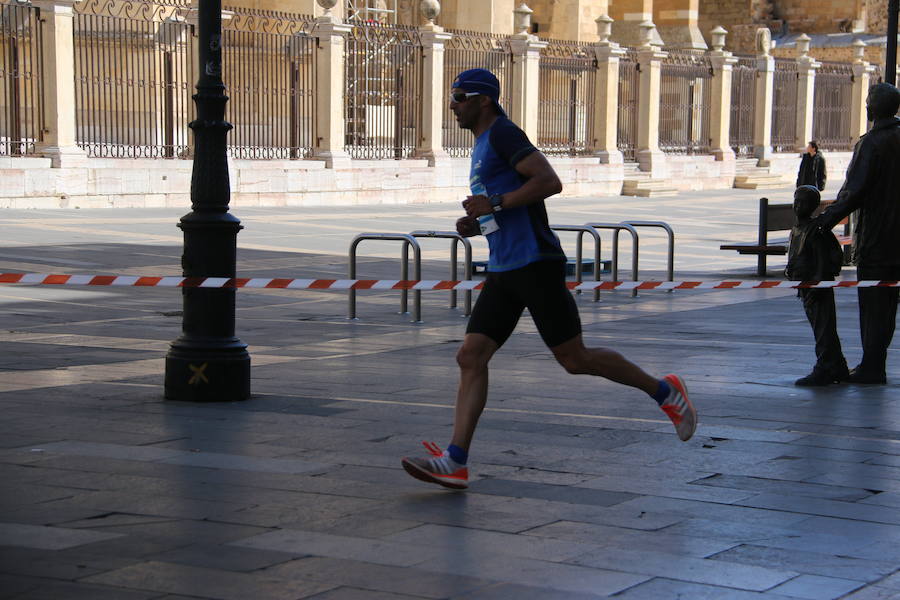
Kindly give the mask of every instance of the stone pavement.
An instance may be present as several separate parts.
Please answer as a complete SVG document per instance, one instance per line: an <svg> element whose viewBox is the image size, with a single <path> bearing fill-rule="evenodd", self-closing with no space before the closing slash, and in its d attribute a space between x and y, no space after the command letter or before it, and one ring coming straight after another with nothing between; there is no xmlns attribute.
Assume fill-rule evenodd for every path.
<svg viewBox="0 0 900 600"><path fill-rule="evenodd" d="M887 386L839 386L813 391L791 385L813 362L812 336L799 303L790 290L605 293L596 305L587 294L577 297L588 344L613 346L653 373L678 372L685 376L702 419L694 440L681 444L655 403L638 392L597 378L569 376L555 363L527 317L493 363L491 397L472 450L470 491L457 494L412 480L399 466L399 457L421 451L420 440L448 441L457 374L453 358L466 322L441 291L423 294L423 324L397 313L398 293L360 292L358 321L347 321L345 292L239 290L237 335L251 346L253 399L235 404L194 404L162 400L163 356L181 329L181 295L174 289L7 286L0 287L2 437L0 441L0 598L120 600L181 599L592 599L900 599L900 355L891 350ZM179 275L181 210L1 211L0 271ZM346 248L356 232L450 228L459 212L454 205L240 209L239 275L266 277L346 277ZM718 251L722 241L754 238L758 193L735 190L656 199L612 198L550 201L553 223L663 218L676 230L676 279L752 278L755 260ZM860 357L855 292L838 291L840 330L850 364ZM397 247L372 244L362 253L360 277L397 278ZM665 246L660 235L641 235L642 278L661 277ZM445 240L428 240L425 277L443 278L447 251ZM768 196L786 201L791 191L779 189ZM784 262L774 259L771 279Z"/></svg>

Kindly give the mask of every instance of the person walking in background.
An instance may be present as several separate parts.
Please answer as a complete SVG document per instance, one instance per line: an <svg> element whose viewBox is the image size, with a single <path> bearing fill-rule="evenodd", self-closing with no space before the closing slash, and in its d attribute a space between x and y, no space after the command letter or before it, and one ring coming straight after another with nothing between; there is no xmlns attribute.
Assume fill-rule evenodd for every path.
<svg viewBox="0 0 900 600"><path fill-rule="evenodd" d="M488 69L470 69L459 74L452 85L450 108L461 128L472 130L476 140L471 154L470 187L472 194L462 203L467 215L457 220L457 231L463 236L486 235L489 247L488 271L485 284L472 311L463 343L457 354L460 376L451 443L445 452L432 442L425 442L430 458L402 458L402 466L414 478L460 490L468 486L467 458L472 438L488 397L488 362L513 332L524 309L528 309L544 342L568 373L596 375L642 390L655 400L672 421L680 440L688 441L696 430L697 416L682 378L672 373L658 380L617 352L606 348L585 348L578 309L565 281L566 257L555 234L550 229L544 200L562 190L561 182L544 155L533 146L524 132L508 118L499 103L500 89L498 80Z"/></svg>
<svg viewBox="0 0 900 600"><path fill-rule="evenodd" d="M827 231L852 212L856 211L856 222L853 235L853 257L859 280L900 280L900 120L896 115L900 102L900 90L888 83L879 83L870 88L866 103L867 119L874 122L871 130L862 136L856 144L846 174L845 181L834 202L816 218L818 226ZM850 373L846 381L864 384L886 384L886 358L895 328L899 288L858 288L860 326L863 355L861 362Z"/></svg>
<svg viewBox="0 0 900 600"><path fill-rule="evenodd" d="M836 238L831 231L820 229L812 219L813 212L819 207L821 200L819 191L812 185L802 185L795 190L793 208L798 221L791 231L787 266L784 273L788 279L796 281L832 281L840 272L843 260L843 252ZM814 334L815 342L816 364L811 372L794 383L799 386L825 386L845 380L848 375L848 367L843 355L837 329L834 290L830 288L820 289L805 288L797 290Z"/></svg>
<svg viewBox="0 0 900 600"><path fill-rule="evenodd" d="M798 173L796 187L807 185L815 186L818 191L824 190L827 177L825 160L822 154L819 152L817 142L813 140L809 142L805 152L801 155L801 164Z"/></svg>

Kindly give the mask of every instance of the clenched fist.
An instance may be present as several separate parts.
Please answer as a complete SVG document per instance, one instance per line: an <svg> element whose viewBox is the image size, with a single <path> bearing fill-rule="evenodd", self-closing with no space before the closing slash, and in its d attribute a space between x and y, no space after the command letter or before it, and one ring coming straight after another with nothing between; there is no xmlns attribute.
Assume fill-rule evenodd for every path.
<svg viewBox="0 0 900 600"><path fill-rule="evenodd" d="M476 217L465 216L458 219L456 223L456 229L459 234L464 237L470 237L478 235L481 233L480 225Z"/></svg>

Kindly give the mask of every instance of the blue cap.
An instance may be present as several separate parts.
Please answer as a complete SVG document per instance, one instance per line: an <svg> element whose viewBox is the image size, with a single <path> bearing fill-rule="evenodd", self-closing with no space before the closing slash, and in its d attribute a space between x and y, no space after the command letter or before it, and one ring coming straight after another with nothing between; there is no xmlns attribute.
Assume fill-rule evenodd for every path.
<svg viewBox="0 0 900 600"><path fill-rule="evenodd" d="M506 117L506 113L499 104L500 90L500 85L498 79L491 71L481 68L475 68L461 72L453 82L452 87L464 90L468 92L477 92L490 98L499 115Z"/></svg>

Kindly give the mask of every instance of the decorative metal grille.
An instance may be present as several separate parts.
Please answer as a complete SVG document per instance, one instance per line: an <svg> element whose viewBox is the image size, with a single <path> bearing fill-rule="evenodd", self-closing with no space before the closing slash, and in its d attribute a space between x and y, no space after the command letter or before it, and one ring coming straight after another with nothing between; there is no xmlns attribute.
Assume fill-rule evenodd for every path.
<svg viewBox="0 0 900 600"><path fill-rule="evenodd" d="M796 61L791 59L780 59L776 58L773 79L772 129L771 140L774 152L792 152L796 150L796 125L799 72Z"/></svg>
<svg viewBox="0 0 900 600"><path fill-rule="evenodd" d="M708 56L687 52L671 51L661 64L659 145L664 152L676 154L693 154L708 153L710 148L709 123L711 92L712 65Z"/></svg>
<svg viewBox="0 0 900 600"><path fill-rule="evenodd" d="M421 41L415 28L398 26L374 26L358 23L350 23L353 27L347 39L345 50L345 96L346 150L353 159L407 158L413 154L421 133L420 103L421 99L422 59Z"/></svg>
<svg viewBox="0 0 900 600"><path fill-rule="evenodd" d="M738 56L738 61L733 67L732 73L729 142L733 150L738 157L747 157L753 155L753 138L755 123L757 64L757 58L750 56Z"/></svg>
<svg viewBox="0 0 900 600"><path fill-rule="evenodd" d="M821 149L837 151L847 151L852 149L852 139L850 131L850 115L852 104L853 74L851 64L823 62L816 73L814 82L813 137Z"/></svg>
<svg viewBox="0 0 900 600"><path fill-rule="evenodd" d="M268 11L256 11L244 8L233 8L234 17L223 24L223 77L230 99L226 106L226 120L234 126L228 137L230 157L246 159L296 159L309 156L315 144L315 62L316 40L307 33L313 17Z"/></svg>
<svg viewBox="0 0 900 600"><path fill-rule="evenodd" d="M512 55L508 40L505 36L467 31L446 30L454 36L446 43L444 57L444 99L442 145L444 149L450 156L465 157L470 155L473 139L471 132L460 128L449 108L450 99L449 94L456 75L465 70L473 68L486 68L495 74L499 80L501 89L500 104L508 111L510 107L510 96L512 81Z"/></svg>
<svg viewBox="0 0 900 600"><path fill-rule="evenodd" d="M182 8L174 2L152 4L109 0L92 0L75 4L74 35L75 43L76 143L94 157L187 157L190 152L190 137L187 125L194 113L191 95L194 77L191 27L187 23Z"/></svg>
<svg viewBox="0 0 900 600"><path fill-rule="evenodd" d="M539 67L539 113L537 146L546 154L565 155L573 156L588 153L592 150L594 97L597 72L597 60L590 46L577 43L546 39L550 44L541 51Z"/></svg>
<svg viewBox="0 0 900 600"><path fill-rule="evenodd" d="M617 122L617 146L626 161L634 161L636 157L640 79L640 69L636 52L628 50L624 56L620 58L619 69Z"/></svg>
<svg viewBox="0 0 900 600"><path fill-rule="evenodd" d="M36 7L14 3L8 4L0 4L0 156L21 156L35 153L35 142L40 141L44 121L42 76L43 68L41 47L40 14Z"/></svg>

